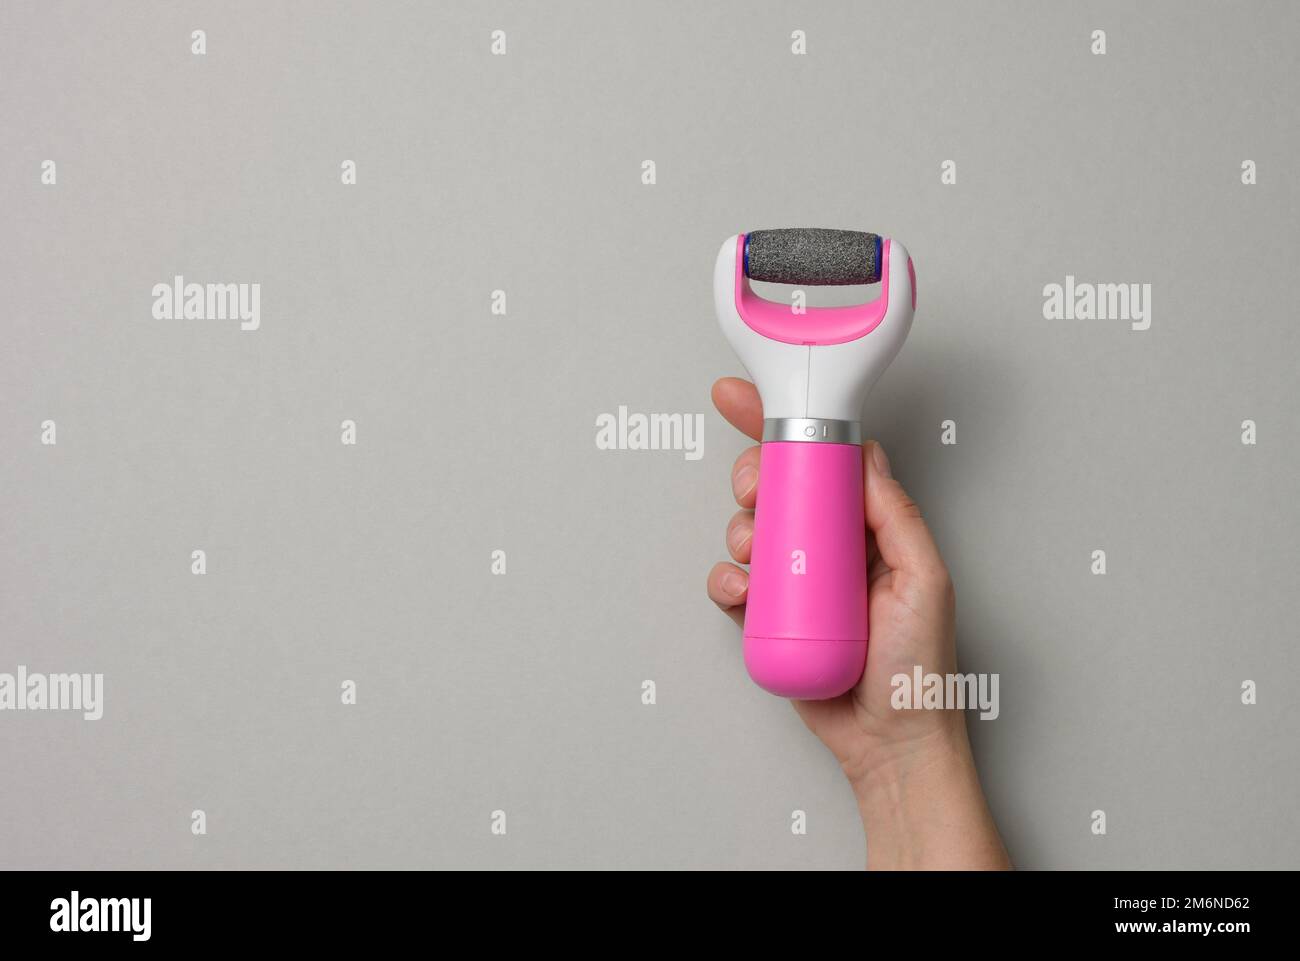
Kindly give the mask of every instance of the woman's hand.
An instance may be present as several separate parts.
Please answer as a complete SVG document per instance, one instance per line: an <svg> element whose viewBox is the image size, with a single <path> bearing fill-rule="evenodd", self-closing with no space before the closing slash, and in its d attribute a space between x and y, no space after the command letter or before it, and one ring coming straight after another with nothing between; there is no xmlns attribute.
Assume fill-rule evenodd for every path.
<svg viewBox="0 0 1300 961"><path fill-rule="evenodd" d="M947 569L917 506L890 473L889 462L879 444L870 441L863 446L868 560L870 642L864 676L852 691L828 701L792 701L807 726L835 755L854 789L868 838L868 867L961 868L1007 868L1011 866L984 799L967 739L964 713L957 710L894 709L892 678L899 673L911 677L916 666L925 674L956 674L955 595ZM753 446L739 455L732 472L733 493L741 509L728 522L726 540L731 557L740 564L749 563L754 509L761 480L760 446ZM752 383L725 377L713 386L714 405L731 424L757 441L762 435L762 403ZM708 573L708 595L741 625L749 576L737 563L720 562Z"/></svg>

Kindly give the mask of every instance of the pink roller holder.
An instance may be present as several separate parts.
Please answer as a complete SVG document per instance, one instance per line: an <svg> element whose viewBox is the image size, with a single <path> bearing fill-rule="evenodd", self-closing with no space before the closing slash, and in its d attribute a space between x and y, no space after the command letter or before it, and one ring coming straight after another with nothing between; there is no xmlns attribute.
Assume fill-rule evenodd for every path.
<svg viewBox="0 0 1300 961"><path fill-rule="evenodd" d="M854 686L863 673L868 643L867 583L862 450L855 444L770 442L763 443L744 632L744 657L750 675L762 688L788 697L817 699L836 696ZM800 492L816 492L814 496L801 496Z"/></svg>
<svg viewBox="0 0 1300 961"><path fill-rule="evenodd" d="M723 243L715 271L715 303L722 328L753 378L763 399L765 420L744 632L744 658L753 681L772 694L801 699L827 699L849 691L863 675L868 649L868 595L860 412L869 388L899 350L910 327L914 305L914 274L908 253L897 241L860 234L853 240L859 247L868 236L879 244L874 266L862 283L880 280L879 296L869 303L845 308L807 308L803 313L758 297L749 284L746 234ZM848 234L828 231L780 231L799 240L810 234ZM820 253L828 241L814 237ZM822 283L857 283L839 278Z"/></svg>

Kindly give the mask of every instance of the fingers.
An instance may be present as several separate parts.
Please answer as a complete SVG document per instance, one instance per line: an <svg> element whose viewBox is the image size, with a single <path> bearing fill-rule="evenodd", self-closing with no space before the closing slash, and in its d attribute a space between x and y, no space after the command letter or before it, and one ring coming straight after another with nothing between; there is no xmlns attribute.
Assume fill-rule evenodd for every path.
<svg viewBox="0 0 1300 961"><path fill-rule="evenodd" d="M762 405L757 390L753 384L740 378L729 377L719 379L712 387L712 398L716 408L728 422L756 441L761 439L763 427Z"/></svg>
<svg viewBox="0 0 1300 961"><path fill-rule="evenodd" d="M728 524L726 538L729 551L734 560L742 564L750 564L753 532L753 514L749 511L743 510L737 512Z"/></svg>
<svg viewBox="0 0 1300 961"><path fill-rule="evenodd" d="M754 446L742 452L733 466L732 477L733 494L739 506L748 509L753 509L756 502L759 475L760 447Z"/></svg>
<svg viewBox="0 0 1300 961"><path fill-rule="evenodd" d="M867 525L874 535L879 556L891 570L904 572L927 580L946 581L949 574L917 505L891 475L888 459L878 442L870 441L864 448L866 500L865 508Z"/></svg>
<svg viewBox="0 0 1300 961"><path fill-rule="evenodd" d="M737 502L743 509L733 516L727 527L727 544L732 557L741 563L749 563L753 530L753 516L750 512L756 503L760 454L758 446L746 450L737 458L732 471L733 493ZM728 422L755 441L761 440L763 427L762 404L754 384L739 378L722 378L713 385L712 398L716 408ZM748 586L748 573L734 564L721 561L710 570L707 581L708 596L739 624L743 623L744 609Z"/></svg>
<svg viewBox="0 0 1300 961"><path fill-rule="evenodd" d="M743 623L743 607L746 598L748 583L748 575L736 565L720 561L710 572L707 581L708 596L725 612L739 623Z"/></svg>

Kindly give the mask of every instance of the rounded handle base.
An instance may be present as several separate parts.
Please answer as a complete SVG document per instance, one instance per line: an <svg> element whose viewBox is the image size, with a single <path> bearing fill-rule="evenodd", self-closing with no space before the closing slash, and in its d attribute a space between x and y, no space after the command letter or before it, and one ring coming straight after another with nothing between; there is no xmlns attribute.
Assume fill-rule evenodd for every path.
<svg viewBox="0 0 1300 961"><path fill-rule="evenodd" d="M864 640L817 640L801 638L770 638L745 635L744 640L744 656L747 669L754 682L770 693L789 698L818 700L836 697L853 688L861 678L865 665L868 643Z"/></svg>

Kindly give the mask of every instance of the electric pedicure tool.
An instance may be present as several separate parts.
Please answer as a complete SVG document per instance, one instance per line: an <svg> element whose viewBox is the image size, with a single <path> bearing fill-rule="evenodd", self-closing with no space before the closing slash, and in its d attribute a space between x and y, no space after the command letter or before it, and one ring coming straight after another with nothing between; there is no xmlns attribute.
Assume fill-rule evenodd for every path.
<svg viewBox="0 0 1300 961"><path fill-rule="evenodd" d="M726 239L718 255L714 275L715 304L721 328L760 392L765 416L744 633L744 659L752 680L771 693L793 698L822 699L838 696L855 685L863 673L868 645L868 596L860 415L868 391L898 352L910 329L915 305L915 273L907 250L898 241L859 231L799 228L755 231ZM749 280L800 285L881 284L877 299L857 306L795 308L760 298Z"/></svg>

